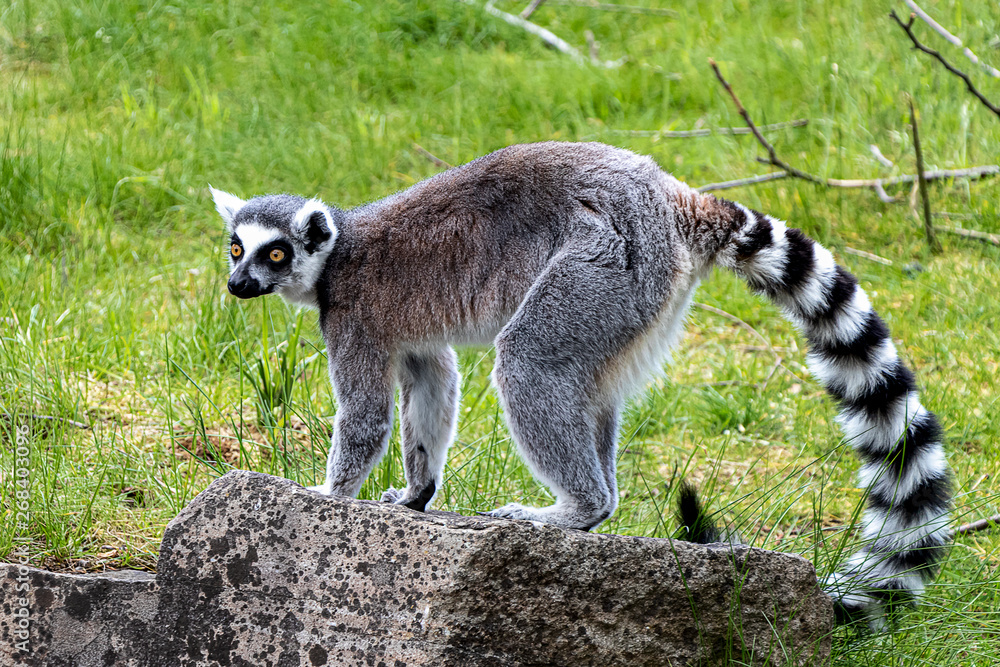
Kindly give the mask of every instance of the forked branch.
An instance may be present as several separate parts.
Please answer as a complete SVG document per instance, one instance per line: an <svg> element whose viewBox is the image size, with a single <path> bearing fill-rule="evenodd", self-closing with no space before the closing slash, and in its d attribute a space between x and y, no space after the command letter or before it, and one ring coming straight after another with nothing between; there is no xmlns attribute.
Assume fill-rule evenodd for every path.
<svg viewBox="0 0 1000 667"><path fill-rule="evenodd" d="M520 28L542 39L545 43L568 56L580 64L590 63L597 66L609 69L616 68L622 65L627 60L623 58L611 61L605 61L587 58L581 51L547 29L537 24L531 22L521 17L501 10L495 7L495 0L489 0L483 5L484 10L494 16L503 20L509 24ZM529 4L528 9L534 11ZM465 2L469 0L459 0Z"/></svg>
<svg viewBox="0 0 1000 667"><path fill-rule="evenodd" d="M965 56L975 64L980 66L984 71L995 78L1000 78L1000 71L984 62L981 61L978 56L962 43L961 39L954 35L931 17L913 0L904 0L916 16L922 20L946 40L958 48L962 49Z"/></svg>
<svg viewBox="0 0 1000 667"><path fill-rule="evenodd" d="M790 176L820 184L824 184L824 179L818 177L796 169L779 158L774 148L764 137L744 107L728 82L723 76L713 58L708 60L717 78L730 96L751 132L760 144L768 153L768 162L786 172Z"/></svg>
<svg viewBox="0 0 1000 667"><path fill-rule="evenodd" d="M757 157L759 162L777 167L782 171L757 177L701 186L700 191L718 190L788 177L796 178L828 187L873 189L882 201L890 203L896 200L885 192L885 186L914 182L918 179L918 175L904 175L896 177L880 179L841 179L823 178L803 171L793 167L779 157L773 145L768 142L743 105L729 83L723 76L715 60L709 59L710 64L716 76L727 92L756 140L768 152L768 157ZM955 170L942 170L924 171L922 175L926 181L944 179L976 179L990 177L1000 174L1000 167L993 165L987 165Z"/></svg>
<svg viewBox="0 0 1000 667"><path fill-rule="evenodd" d="M924 172L924 179L928 181L951 179L962 179L975 180L1000 175L1000 166L994 165L986 165L960 169L948 170L928 170ZM829 187L850 188L876 188L880 186L891 186L914 183L918 177L914 174L909 174L894 177L874 179L819 179L822 184ZM758 161L764 164L770 164L769 160L758 157Z"/></svg>
<svg viewBox="0 0 1000 667"><path fill-rule="evenodd" d="M946 69L954 75L962 79L970 93L999 118L1000 118L1000 108L985 97L974 85L968 75L953 66L937 51L921 43L913 32L912 28L915 18L912 13L908 22L904 22L893 10L889 15L903 30L907 35L916 49L933 57Z"/></svg>

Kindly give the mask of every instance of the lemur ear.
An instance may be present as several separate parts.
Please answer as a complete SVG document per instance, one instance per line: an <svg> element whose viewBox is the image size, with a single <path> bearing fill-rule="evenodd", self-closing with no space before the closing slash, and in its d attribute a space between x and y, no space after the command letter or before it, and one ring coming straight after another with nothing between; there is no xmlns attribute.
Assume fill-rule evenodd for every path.
<svg viewBox="0 0 1000 667"><path fill-rule="evenodd" d="M318 248L331 242L337 236L337 229L327 206L321 201L317 199L310 199L296 213L293 220L292 231L304 239L306 252L311 253L315 252Z"/></svg>
<svg viewBox="0 0 1000 667"><path fill-rule="evenodd" d="M245 202L234 195L214 188L209 186L212 195L218 212L227 224L227 227L231 227L234 218L236 214L243 206Z"/></svg>

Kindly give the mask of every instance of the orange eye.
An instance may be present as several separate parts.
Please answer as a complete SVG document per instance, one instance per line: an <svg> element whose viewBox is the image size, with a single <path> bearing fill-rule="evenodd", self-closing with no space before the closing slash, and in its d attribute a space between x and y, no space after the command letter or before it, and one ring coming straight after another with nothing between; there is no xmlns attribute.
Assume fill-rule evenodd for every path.
<svg viewBox="0 0 1000 667"><path fill-rule="evenodd" d="M275 248L271 250L269 257L272 262L279 262L283 260L285 256L285 252L280 249Z"/></svg>
<svg viewBox="0 0 1000 667"><path fill-rule="evenodd" d="M240 257L242 253L242 247L238 244L234 243L231 247L231 253L234 258Z"/></svg>

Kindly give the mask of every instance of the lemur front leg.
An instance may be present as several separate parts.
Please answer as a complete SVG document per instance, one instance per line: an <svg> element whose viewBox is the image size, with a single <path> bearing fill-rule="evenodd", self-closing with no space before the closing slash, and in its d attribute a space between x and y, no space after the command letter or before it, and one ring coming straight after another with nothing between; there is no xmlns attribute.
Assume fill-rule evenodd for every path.
<svg viewBox="0 0 1000 667"><path fill-rule="evenodd" d="M459 396L459 378L456 355L450 347L444 347L430 352L410 352L403 355L398 364L398 375L400 386L400 424L407 486L403 489L390 488L382 496L383 501L403 505L423 512L441 486L447 450L454 436Z"/></svg>
<svg viewBox="0 0 1000 667"><path fill-rule="evenodd" d="M356 348L354 353L344 344L336 353L330 352L330 373L338 404L324 484L308 488L325 494L352 497L356 496L365 480L379 460L386 452L392 425L394 389L388 355Z"/></svg>

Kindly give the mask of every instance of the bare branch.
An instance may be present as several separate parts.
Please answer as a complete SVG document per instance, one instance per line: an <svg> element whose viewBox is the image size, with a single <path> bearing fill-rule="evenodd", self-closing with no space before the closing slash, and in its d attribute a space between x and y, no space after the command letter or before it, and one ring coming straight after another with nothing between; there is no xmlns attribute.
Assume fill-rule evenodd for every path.
<svg viewBox="0 0 1000 667"><path fill-rule="evenodd" d="M708 192L728 189L775 180L782 179L789 177L788 173L784 171L777 171L771 173L752 177L722 182L708 184L695 188L699 192Z"/></svg>
<svg viewBox="0 0 1000 667"><path fill-rule="evenodd" d="M884 203L894 203L898 199L887 194L884 185L895 185L914 182L918 178L914 175L904 175L897 177L882 179L821 179L821 184L830 187L850 189L873 189ZM937 170L924 172L925 181L948 179L966 179L971 180L1000 175L1000 166L988 165L956 170ZM708 184L695 188L700 192L708 192L733 188L792 177L787 171L777 171L767 174L717 183ZM770 164L769 159L757 158L762 164Z"/></svg>
<svg viewBox="0 0 1000 667"><path fill-rule="evenodd" d="M779 356L772 345L766 338L750 325L739 317L721 309L699 302L692 302L692 306L705 310L714 314L728 319L750 333L760 341L776 358Z"/></svg>
<svg viewBox="0 0 1000 667"><path fill-rule="evenodd" d="M942 248L935 235L932 220L927 182L925 177L924 164L919 136L917 114L911 97L909 101L911 116L911 123L917 167L919 189L922 200L924 225L926 238L932 253L940 253Z"/></svg>
<svg viewBox="0 0 1000 667"><path fill-rule="evenodd" d="M919 41L912 31L913 15L911 15L909 22L904 23L895 12L891 11L889 15L904 31L910 39L915 48L935 58L947 70L964 81L969 92L979 99L982 104L1000 118L1000 109L986 98L974 85L967 75L953 66L937 51L926 46Z"/></svg>
<svg viewBox="0 0 1000 667"><path fill-rule="evenodd" d="M919 215L917 212L917 198L920 191L919 181L914 180L909 196L908 204L914 218L919 221Z"/></svg>
<svg viewBox="0 0 1000 667"><path fill-rule="evenodd" d="M728 312L700 302L692 302L692 306L705 310L719 316L726 318L750 333L755 337L764 345L765 349L773 355L776 367L780 367L792 377L802 383L806 382L785 365L782 358L773 345L761 334L749 324L740 318ZM771 373L768 377L765 383L770 380L771 375L773 375L773 368Z"/></svg>
<svg viewBox="0 0 1000 667"><path fill-rule="evenodd" d="M601 3L594 0L551 0L551 4L568 5L579 6L603 11L629 13L663 16L675 17L679 15L677 11L665 8L655 8L607 3Z"/></svg>
<svg viewBox="0 0 1000 667"><path fill-rule="evenodd" d="M876 194L881 201L885 203L894 203L896 200L896 198L889 195L888 194L881 183L876 183L873 187Z"/></svg>
<svg viewBox="0 0 1000 667"><path fill-rule="evenodd" d="M822 184L830 187L851 188L875 188L879 186L890 186L908 183L915 183L917 175L903 175L895 177L876 179L839 179L812 177ZM951 170L932 170L923 172L926 181L949 179L962 179L975 180L1000 175L1000 166L994 165L987 165ZM767 158L758 157L757 161L763 164L771 164Z"/></svg>
<svg viewBox="0 0 1000 667"><path fill-rule="evenodd" d="M995 234L954 227L943 227L937 226L936 230L961 236L975 239L991 243L1000 246L1000 234Z"/></svg>
<svg viewBox="0 0 1000 667"><path fill-rule="evenodd" d="M690 138L711 136L716 134L729 135L747 135L752 133L750 129L745 127L722 127L720 128L702 128L698 129L673 131L665 130L612 130L612 133L638 137L667 138ZM761 132L774 131L789 128L800 127L808 125L808 119L796 119L794 120L766 125L758 128Z"/></svg>
<svg viewBox="0 0 1000 667"><path fill-rule="evenodd" d="M538 37L557 50L567 55L582 66L591 61L583 55L581 51L547 29L520 17L498 9L494 5L496 0L488 0L484 6L485 11L497 17ZM620 67L627 59L622 58L614 61L599 61L592 63L598 66L610 69Z"/></svg>
<svg viewBox="0 0 1000 667"><path fill-rule="evenodd" d="M529 19L532 14L546 1L544 0L532 0L528 6L520 13L519 17L525 20Z"/></svg>
<svg viewBox="0 0 1000 667"><path fill-rule="evenodd" d="M974 532L985 530L994 527L1000 526L1000 514L988 518L965 524L955 529L952 533L952 538Z"/></svg>
<svg viewBox="0 0 1000 667"><path fill-rule="evenodd" d="M434 155L414 141L413 146L416 151L423 156L439 167L447 169L452 168L452 165Z"/></svg>
<svg viewBox="0 0 1000 667"><path fill-rule="evenodd" d="M599 64L599 54L600 42L596 41L594 34L590 29L584 31L584 36L588 46L589 56L592 63Z"/></svg>
<svg viewBox="0 0 1000 667"><path fill-rule="evenodd" d="M977 219L981 216L975 213L963 213L947 211L934 212L935 217L941 217L950 220L962 220Z"/></svg>
<svg viewBox="0 0 1000 667"><path fill-rule="evenodd" d="M1000 71L981 61L968 47L964 47L961 40L939 24L912 0L904 0L908 6L912 9L914 14L926 23L945 39L955 46L962 49L964 54L968 58L975 64L979 65L986 72L995 78L1000 78Z"/></svg>
<svg viewBox="0 0 1000 667"><path fill-rule="evenodd" d="M893 261L866 251L859 250L849 247L845 247L844 249L846 253L876 262L888 266L893 266Z"/></svg>
<svg viewBox="0 0 1000 667"><path fill-rule="evenodd" d="M869 147L873 155L881 164L887 168L891 168L894 167L894 163L884 156L877 145L871 143Z"/></svg>
<svg viewBox="0 0 1000 667"><path fill-rule="evenodd" d="M708 60L716 76L729 94L748 127L759 143L767 150L769 157L769 163L787 172L790 176L813 182L823 184L823 179L794 168L778 158L775 149L764 137L753 121L728 82L723 76L716 63L712 58Z"/></svg>

